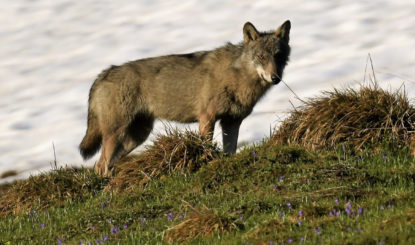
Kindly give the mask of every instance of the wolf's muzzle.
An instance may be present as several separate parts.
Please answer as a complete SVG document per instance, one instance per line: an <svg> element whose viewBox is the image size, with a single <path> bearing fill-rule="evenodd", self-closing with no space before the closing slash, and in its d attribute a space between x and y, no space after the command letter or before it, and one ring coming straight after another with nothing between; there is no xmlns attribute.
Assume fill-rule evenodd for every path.
<svg viewBox="0 0 415 245"><path fill-rule="evenodd" d="M278 84L280 82L280 78L278 76L274 75L273 76L272 74L271 79L274 84Z"/></svg>

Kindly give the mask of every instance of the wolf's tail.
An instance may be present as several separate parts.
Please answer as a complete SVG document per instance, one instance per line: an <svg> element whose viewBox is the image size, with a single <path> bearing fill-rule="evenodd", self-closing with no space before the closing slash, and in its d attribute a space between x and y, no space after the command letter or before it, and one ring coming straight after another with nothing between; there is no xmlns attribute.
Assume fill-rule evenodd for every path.
<svg viewBox="0 0 415 245"><path fill-rule="evenodd" d="M86 134L83 139L79 146L79 149L81 154L84 159L85 160L90 158L100 149L101 145L102 135L101 133L96 115L93 113L91 109L89 109L88 118L88 125L87 129Z"/></svg>

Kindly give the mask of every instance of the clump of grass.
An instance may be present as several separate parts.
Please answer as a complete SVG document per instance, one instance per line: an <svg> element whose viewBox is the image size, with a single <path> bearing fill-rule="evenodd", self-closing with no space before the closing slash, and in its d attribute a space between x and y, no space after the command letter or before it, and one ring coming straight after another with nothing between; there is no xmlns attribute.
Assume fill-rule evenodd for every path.
<svg viewBox="0 0 415 245"><path fill-rule="evenodd" d="M194 209L189 218L185 219L184 221L177 225L167 229L167 233L164 239L168 242L183 242L190 241L201 238L210 237L218 233L223 234L237 229L238 225L236 224L234 219L216 214L209 209L205 208L202 212Z"/></svg>
<svg viewBox="0 0 415 245"><path fill-rule="evenodd" d="M230 183L233 183L239 186L246 186L251 176L256 176L255 182L257 186L273 184L285 175L290 167L289 165L305 164L309 163L314 165L317 161L317 156L300 146L272 145L260 145L246 148L236 154L229 157L216 159L201 168L195 175L195 177L192 181L196 183L202 183L203 189L213 189L222 188Z"/></svg>
<svg viewBox="0 0 415 245"><path fill-rule="evenodd" d="M357 153L366 147L377 148L386 141L391 149L401 148L415 143L411 143L411 138L415 129L415 109L410 103L405 92L400 89L393 92L380 88L376 83L366 86L362 86L358 89L349 88L331 91L325 91L322 96L305 101L303 105L293 110L289 118L285 119L270 141L274 144L278 143L299 144L311 150L328 149L334 149L341 145Z"/></svg>
<svg viewBox="0 0 415 245"><path fill-rule="evenodd" d="M107 191L111 190L118 191L130 191L135 188L141 188L147 185L150 181L172 173L177 173L187 175L198 170L201 166L218 157L220 151L217 145L203 139L196 133L189 130L182 132L176 130L168 129L166 134L158 134L153 144L139 155L134 155L128 156L120 161L115 168L115 177L111 180L106 189Z"/></svg>
<svg viewBox="0 0 415 245"><path fill-rule="evenodd" d="M3 196L13 184L11 183L3 183L5 184L1 184L0 187L0 196Z"/></svg>
<svg viewBox="0 0 415 245"><path fill-rule="evenodd" d="M5 215L12 212L17 213L36 207L39 208L46 208L52 205L64 205L64 202L69 199L76 200L82 200L90 198L93 195L103 189L103 188L107 182L107 180L95 174L93 170L81 168L59 168L47 173L43 173L36 176L32 176L26 180L19 181L8 187L2 195L0 202L0 216Z"/></svg>

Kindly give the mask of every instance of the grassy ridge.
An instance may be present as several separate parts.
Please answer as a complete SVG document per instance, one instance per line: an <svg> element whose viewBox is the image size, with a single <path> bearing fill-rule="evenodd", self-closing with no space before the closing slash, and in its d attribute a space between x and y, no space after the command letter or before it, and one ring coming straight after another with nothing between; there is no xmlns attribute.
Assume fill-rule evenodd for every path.
<svg viewBox="0 0 415 245"><path fill-rule="evenodd" d="M217 147L198 138L195 133L169 130L166 135L158 137L152 146L140 155L127 157L118 165L113 178L102 178L89 169L58 169L12 184L1 189L0 210L0 244L162 244L166 243L219 244L415 244L415 163L410 151L412 125L400 115L389 117L388 126L377 127L380 131L376 133L370 123L379 124L379 116L368 116L363 123L356 124L357 120L340 120L352 122L354 127L344 125L336 127L343 136L337 138L334 131L325 136L342 139L326 148L314 149L300 140L306 136L293 139L285 136L305 134L322 136L316 123L320 123L330 129L321 114L313 113L321 119L307 126L300 115L313 116L305 110L287 119L284 125L291 125L296 120L302 123L300 131L298 127L284 127L270 138L259 144L245 148L233 156L223 156ZM370 111L386 115L400 110L386 110L372 107L351 106L349 110L367 108L362 114L367 116ZM358 124L372 129L343 137L347 128L356 130ZM401 111L412 120L411 107ZM357 101L365 97L349 91L345 95L356 96ZM405 126L389 134L388 129L396 128L401 125ZM405 120L404 124L395 123L394 119ZM383 103L388 109L391 103ZM369 132L371 136L366 136L363 132ZM389 99L392 104L397 100Z"/></svg>
<svg viewBox="0 0 415 245"><path fill-rule="evenodd" d="M278 145L268 147L264 145L248 148L233 157L219 157L190 175L174 172L152 180L145 187L118 193L101 191L108 180L103 179L87 169L61 169L21 182L13 187L15 192L25 189L30 183L38 187L32 194L49 190L49 195L40 195L25 202L26 206L15 206L13 212L3 213L0 222L0 244L57 243L78 244L98 241L108 243L139 244L191 241L195 243L255 244L284 243L302 244L302 240L308 244L320 243L346 244L415 244L415 165L406 148L400 152L366 153L360 156L345 154L341 150L316 154L299 147ZM77 181L84 187L68 181L66 177L76 175L85 176ZM67 190L58 196L52 193L61 188Z"/></svg>

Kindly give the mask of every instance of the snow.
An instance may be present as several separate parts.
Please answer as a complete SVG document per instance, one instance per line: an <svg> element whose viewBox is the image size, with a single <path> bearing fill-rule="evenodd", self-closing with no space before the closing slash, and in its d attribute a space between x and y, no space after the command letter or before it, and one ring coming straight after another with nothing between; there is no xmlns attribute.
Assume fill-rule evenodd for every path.
<svg viewBox="0 0 415 245"><path fill-rule="evenodd" d="M86 130L87 102L89 88L99 72L111 65L146 57L211 49L230 41L234 43L242 41L242 25L249 20L260 30L275 29L287 19L292 21L291 39L292 53L290 62L285 72L284 80L301 99L319 95L319 91L335 87L356 86L363 81L368 52L372 57L378 81L385 88L397 88L404 84L409 97L413 98L415 90L415 3L411 0L382 0L374 1L364 0L256 1L242 0L238 1L154 0L122 0L118 1L88 0L80 1L58 0L25 0L1 1L0 31L0 174L10 170L18 170L19 176L1 179L0 183L50 170L54 157L53 145L59 165L92 166L98 157L84 163L76 149ZM254 142L269 135L270 129L277 125L291 107L290 100L295 106L300 103L283 83L273 88L256 106L253 113L242 123L239 142ZM164 124L158 121L154 132L163 132ZM214 137L220 142L220 130L218 126Z"/></svg>

